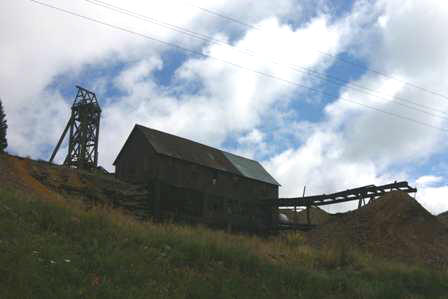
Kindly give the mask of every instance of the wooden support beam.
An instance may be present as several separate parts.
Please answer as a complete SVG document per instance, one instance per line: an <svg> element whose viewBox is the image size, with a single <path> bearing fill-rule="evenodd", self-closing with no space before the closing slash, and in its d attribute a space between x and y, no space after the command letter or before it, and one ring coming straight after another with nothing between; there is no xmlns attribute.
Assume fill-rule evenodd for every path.
<svg viewBox="0 0 448 299"><path fill-rule="evenodd" d="M295 204L294 209L294 223L297 223L298 221L297 216L298 218L297 211L297 207Z"/></svg>
<svg viewBox="0 0 448 299"><path fill-rule="evenodd" d="M202 218L207 218L208 214L208 193L202 193L202 214Z"/></svg>
<svg viewBox="0 0 448 299"><path fill-rule="evenodd" d="M63 141L73 121L73 117L71 117L68 122L57 144L55 148L49 161L51 163L52 163Z"/></svg>
<svg viewBox="0 0 448 299"><path fill-rule="evenodd" d="M399 190L408 193L413 193L417 191L416 189L409 186L407 182L397 182L397 183L380 186L371 185L363 187L348 190L331 194L326 194L295 198L284 198L261 200L262 204L273 205L279 207L289 207L293 206L302 207L306 207L310 205L318 206L344 202L355 200L361 200L369 197L374 198L385 194L394 190Z"/></svg>
<svg viewBox="0 0 448 299"><path fill-rule="evenodd" d="M161 191L161 185L159 180L157 179L155 180L154 181L154 194L153 209L153 213L155 218L158 219L160 218L160 209Z"/></svg>
<svg viewBox="0 0 448 299"><path fill-rule="evenodd" d="M311 224L310 217L310 206L309 204L306 208L307 224L309 225Z"/></svg>
<svg viewBox="0 0 448 299"><path fill-rule="evenodd" d="M307 220L307 224L309 225L311 224L310 217L310 205L308 204L306 208ZM302 196L303 199L305 196L306 189L306 185L304 185Z"/></svg>

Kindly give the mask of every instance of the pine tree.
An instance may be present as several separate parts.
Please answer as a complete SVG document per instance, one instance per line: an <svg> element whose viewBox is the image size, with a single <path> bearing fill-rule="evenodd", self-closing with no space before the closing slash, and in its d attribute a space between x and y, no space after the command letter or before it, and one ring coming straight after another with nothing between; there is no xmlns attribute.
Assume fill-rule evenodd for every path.
<svg viewBox="0 0 448 299"><path fill-rule="evenodd" d="M4 112L2 102L0 98L0 153L4 152L8 145L6 137L8 125L7 126L6 116Z"/></svg>

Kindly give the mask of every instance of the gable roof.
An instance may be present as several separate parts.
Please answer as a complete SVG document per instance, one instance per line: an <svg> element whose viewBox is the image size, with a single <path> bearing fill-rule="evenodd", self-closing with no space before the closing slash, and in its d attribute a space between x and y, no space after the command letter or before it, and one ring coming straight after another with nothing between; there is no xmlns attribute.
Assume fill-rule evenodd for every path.
<svg viewBox="0 0 448 299"><path fill-rule="evenodd" d="M134 130L139 130L145 137L157 153L197 164L222 171L274 185L280 185L263 167L259 162L239 156L199 143L177 136L139 125L135 125ZM118 161L121 151L114 163Z"/></svg>

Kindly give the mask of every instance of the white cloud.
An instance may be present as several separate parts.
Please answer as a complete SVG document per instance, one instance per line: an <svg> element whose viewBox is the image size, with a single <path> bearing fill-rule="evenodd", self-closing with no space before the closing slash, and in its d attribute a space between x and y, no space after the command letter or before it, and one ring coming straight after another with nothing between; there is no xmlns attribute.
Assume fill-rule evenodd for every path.
<svg viewBox="0 0 448 299"><path fill-rule="evenodd" d="M417 193L417 199L420 204L430 212L436 215L448 210L448 186L443 186L439 187L428 187L420 188Z"/></svg>
<svg viewBox="0 0 448 299"><path fill-rule="evenodd" d="M123 72L118 78L118 87L122 88L124 83L131 88L128 95L120 99L115 106L105 110L105 129L114 127L116 132L123 132L123 139L132 123L136 122L212 145L219 146L228 136L248 133L248 136L239 139L240 148L235 152L252 158L254 153L267 152L266 145L262 140L261 132L256 128L262 123L262 119L272 113L272 104L284 101L298 88L289 84L261 76L245 69L235 67L211 58L189 59L176 71L176 84L166 88L156 87L150 77L143 81L140 72L146 74L152 70L144 65L135 66ZM315 35L328 36L326 50L334 51L337 46L337 31L332 27L325 28L326 24L323 18L317 18L305 27L294 31L289 27L281 25L271 18L258 26L269 33L262 36L256 31L250 31L234 45L239 48L263 48L261 56L253 57L220 45L211 45L204 50L209 55L252 69L275 74L285 79L299 81L304 78L302 74L266 61L261 58L283 50L287 45L294 50L288 50L280 55L291 63L314 65L327 64L322 54L316 54L305 61L301 55L301 43L312 43ZM103 155L102 163L108 165L122 143L117 144L116 139L104 142L103 137L103 146L107 146L111 154ZM188 87L200 81L200 88L192 94L188 92ZM115 115L120 113L128 116L119 122ZM182 93L174 96L169 88L175 88ZM219 40L226 39L225 35L219 34ZM320 40L318 46L323 46ZM118 131L117 126L121 127Z"/></svg>
<svg viewBox="0 0 448 299"><path fill-rule="evenodd" d="M416 184L419 186L424 187L428 187L438 183L442 181L443 179L443 177L439 176L427 175L419 177L416 181Z"/></svg>
<svg viewBox="0 0 448 299"><path fill-rule="evenodd" d="M119 88L128 92L132 92L136 84L140 82L145 82L151 75L154 70L160 70L163 64L159 57L154 56L148 59L139 61L139 62L123 71L115 80L115 85Z"/></svg>
<svg viewBox="0 0 448 299"><path fill-rule="evenodd" d="M444 178L441 176L428 175L424 175L416 179L416 186L418 190L416 198L420 204L432 213L436 215L448 210L448 186L444 182Z"/></svg>
<svg viewBox="0 0 448 299"><path fill-rule="evenodd" d="M385 183L396 180L407 180L411 178L408 173L390 169L402 165L412 166L427 159L434 153L446 150L447 146L445 134L439 131L387 115L344 101L350 99L392 113L406 117L438 127L446 125L446 120L430 116L395 104L393 97L408 99L420 104L434 107L443 112L448 112L448 101L443 101L429 93L424 93L403 83L405 81L416 82L425 86L437 86L442 90L448 90L448 81L444 75L443 79L438 75L446 70L446 55L430 55L435 34L441 36L448 25L448 12L443 9L439 10L436 1L407 1L406 10L396 8L400 1L392 5L374 5L362 1L357 5L359 12L352 15L352 22L380 16L382 21L378 28L366 29L358 39L356 28L351 34L356 45L354 54L360 53L369 57L372 68L378 67L395 78L386 78L374 73L368 73L354 83L366 87L380 95L382 99L346 88L339 99L325 107L326 119L315 125L301 126L307 131L305 140L300 147L288 149L265 163L277 179L286 187L282 189L283 196L295 196L303 185L308 185L314 194L333 192L355 186ZM434 213L447 207L443 200L446 187L432 188L419 188L420 202ZM407 28L406 24L413 23L414 17L418 19L420 26L415 38L413 31ZM356 207L352 205L328 208L333 211ZM402 44L406 42L418 42L418 45ZM443 51L448 51L448 46L442 44ZM414 73L414 68L422 71L418 74ZM402 40L404 30L407 38ZM429 30L431 35L423 34ZM367 43L359 44L360 40Z"/></svg>
<svg viewBox="0 0 448 299"><path fill-rule="evenodd" d="M156 62L160 68L160 55L166 48L153 42L44 7L28 1L0 2L2 44L0 48L0 56L3 62L0 72L0 87L10 127L9 136L10 149L23 155L41 156L42 147L55 143L65 124L69 110L64 100L52 90L45 90L49 83L57 81L60 74L69 74L74 78L87 66L104 67L119 63L130 63L130 67L117 78L121 88L133 95L118 100L126 101L104 111L105 120L101 132L106 132L116 126L129 128L128 122L148 120L162 128L170 127L172 131L182 133L195 131L194 120L199 116L209 133L185 134L205 141L211 138L213 144L218 144L229 131L228 124L214 134L211 132L218 122L230 123L226 118L216 114L228 108L227 101L221 104L223 96L214 102L200 96L178 99L167 96L165 92L156 88L145 76L149 76L153 68L150 64ZM207 34L213 34L229 26L220 19L208 16L201 11L181 2L169 1L158 3L135 1L107 1L112 4L168 22ZM165 40L176 42L191 48L198 47L201 43L161 27L93 5L85 1L58 1L46 0L44 2L88 16ZM281 16L294 11L292 1L284 0L275 4L259 2L242 21L257 22L277 14ZM198 5L213 9L223 9L229 13L239 15L243 7L253 6L250 2L198 1ZM249 129L256 116L244 121L244 116L251 113L244 113L239 119L240 125ZM104 79L99 78L92 86L104 88ZM104 148L111 149L106 138L101 140ZM230 83L230 70L221 67ZM241 74L239 78L247 83L252 78ZM127 134L122 130L111 130L122 133L119 138L124 139ZM125 124L108 123L109 119L119 120ZM146 103L148 98L162 107ZM111 159L107 158L101 161L110 165ZM219 55L219 48L209 48ZM239 94L244 99L247 94ZM117 116L107 115L116 112ZM104 99L108 104L111 99ZM246 105L246 110L253 109Z"/></svg>
<svg viewBox="0 0 448 299"><path fill-rule="evenodd" d="M238 141L241 144L256 144L262 142L264 138L264 134L260 131L258 129L254 129L251 131L246 135L239 138Z"/></svg>
<svg viewBox="0 0 448 299"><path fill-rule="evenodd" d="M153 73L170 62L162 59L167 48L156 43L23 1L0 2L0 32L2 39L0 54L3 63L0 72L0 91L8 115L10 148L19 154L41 157L47 146L55 144L68 118L70 99L65 99L49 85L63 74L76 78L87 66L106 69L120 63L124 68L117 76L98 78L88 86L106 92L110 83L125 94L104 99L100 146L100 162L108 169L135 123L146 125L219 147L229 136L235 136L239 146L237 152L253 157L257 150L272 154L277 148L261 129L267 120L275 122L276 138L290 138L286 149L263 162L283 186L282 195L297 195L305 184L310 193L332 192L360 185L387 183L392 180L407 179L413 177L398 166L424 162L433 154L445 150L448 146L445 135L435 130L369 110L343 100L347 98L439 127L446 126L446 121L395 104L391 99L395 96L448 112L448 102L403 83L409 81L448 93L448 42L442 38L448 25L447 5L442 1L357 1L351 14L342 19L334 18L328 8L316 11L316 17L296 29L286 25L285 20L299 23L310 3L300 5L293 0L269 1L197 1L198 5L217 10L246 22L253 23L262 30L250 29L213 17L180 2L173 6L173 2L112 1L117 5L224 40L229 40L239 51L220 45L203 43L151 24L96 7L84 1L47 1L53 4L191 48L221 59L305 85L313 85L318 81L281 64L290 64L325 71L334 60L323 53L337 54L345 50L399 80L368 73L354 82L381 94L381 98L345 88L339 99L325 107L323 120L315 123L290 118L295 113L288 110L292 101L311 101L305 91L295 86L208 58L189 58L178 70L169 86L158 86ZM420 192L425 204L435 198L430 208L435 211L444 207L442 198L446 188L426 185ZM249 49L257 53L255 57L241 53Z"/></svg>

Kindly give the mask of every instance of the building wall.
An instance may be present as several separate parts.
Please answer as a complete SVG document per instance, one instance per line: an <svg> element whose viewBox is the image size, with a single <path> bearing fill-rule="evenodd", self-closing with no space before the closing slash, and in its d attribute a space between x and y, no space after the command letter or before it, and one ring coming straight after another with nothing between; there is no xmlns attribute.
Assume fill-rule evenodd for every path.
<svg viewBox="0 0 448 299"><path fill-rule="evenodd" d="M165 185L175 186L178 188L164 189L161 193L161 202L162 210L171 210L174 214L178 213L176 207L186 207L186 212L198 217L198 212L209 223L220 223L221 226L230 224L234 227L258 226L263 227L274 225L277 220L277 212L275 208L267 207L261 208L256 203L259 199L268 198L278 198L278 186L268 184L206 167L163 155L158 155L157 161L159 168L157 176ZM187 190L189 189L197 190L205 194Z"/></svg>
<svg viewBox="0 0 448 299"><path fill-rule="evenodd" d="M138 130L134 130L122 151L116 165L116 174L118 178L135 183L151 183L155 178L160 182L159 189L160 202L154 204L155 211L175 217L182 216L201 217L205 222L238 227L251 226L271 226L277 217L275 209L270 207L261 208L255 204L257 200L265 198L278 198L278 186L265 183L203 166L168 156L157 154Z"/></svg>
<svg viewBox="0 0 448 299"><path fill-rule="evenodd" d="M133 130L121 152L119 158L116 162L116 177L125 181L143 184L156 177L156 161L155 163L156 155L152 147L148 145L142 133L137 130Z"/></svg>
<svg viewBox="0 0 448 299"><path fill-rule="evenodd" d="M156 177L165 182L176 186L190 188L219 196L224 196L235 197L240 199L255 198L261 199L264 198L278 198L278 187L273 185L250 179L222 171L217 170L171 157L162 155L157 155L158 168Z"/></svg>

